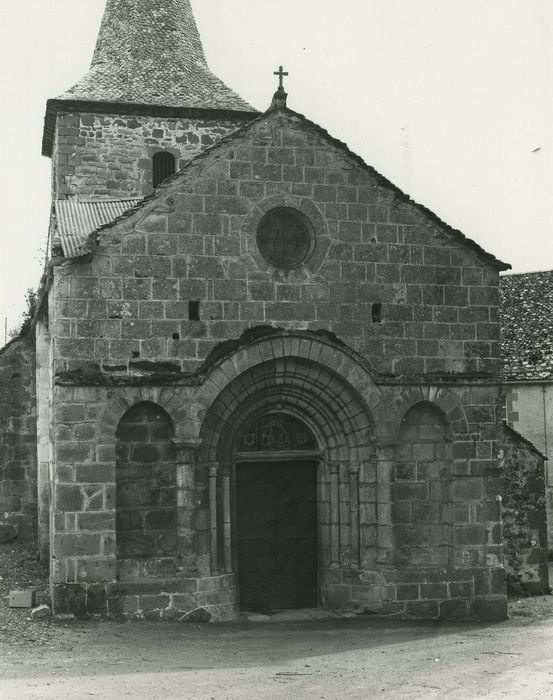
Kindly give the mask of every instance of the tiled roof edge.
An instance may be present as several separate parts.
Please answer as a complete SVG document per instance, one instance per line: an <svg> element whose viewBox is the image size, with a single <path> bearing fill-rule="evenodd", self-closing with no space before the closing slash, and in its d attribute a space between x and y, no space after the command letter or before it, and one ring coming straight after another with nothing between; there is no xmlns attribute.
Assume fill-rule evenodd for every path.
<svg viewBox="0 0 553 700"><path fill-rule="evenodd" d="M534 275L553 274L553 269L546 269L544 270L537 270L525 272L512 272L506 275L501 276L499 280L507 280L513 277L522 277Z"/></svg>

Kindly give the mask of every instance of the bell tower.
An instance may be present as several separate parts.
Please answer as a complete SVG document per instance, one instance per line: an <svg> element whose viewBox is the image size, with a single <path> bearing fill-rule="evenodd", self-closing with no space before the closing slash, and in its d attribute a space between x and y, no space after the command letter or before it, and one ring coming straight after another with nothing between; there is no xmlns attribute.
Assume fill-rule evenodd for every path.
<svg viewBox="0 0 553 700"><path fill-rule="evenodd" d="M164 179L200 151L254 118L258 113L209 70L189 0L107 0L106 6L90 69L72 88L47 102L42 152L53 160L53 199L133 200L147 195Z"/></svg>

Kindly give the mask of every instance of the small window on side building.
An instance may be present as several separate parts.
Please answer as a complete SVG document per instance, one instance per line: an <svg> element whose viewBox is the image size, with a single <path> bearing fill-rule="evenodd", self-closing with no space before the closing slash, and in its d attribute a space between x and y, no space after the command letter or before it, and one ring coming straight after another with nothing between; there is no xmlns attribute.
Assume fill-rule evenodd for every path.
<svg viewBox="0 0 553 700"><path fill-rule="evenodd" d="M372 322L375 323L381 323L382 321L382 303L373 303L372 306L371 310L372 316Z"/></svg>
<svg viewBox="0 0 553 700"><path fill-rule="evenodd" d="M176 170L176 165L175 158L170 152L158 152L153 157L153 185L154 189L158 187L158 185L166 179L174 174Z"/></svg>

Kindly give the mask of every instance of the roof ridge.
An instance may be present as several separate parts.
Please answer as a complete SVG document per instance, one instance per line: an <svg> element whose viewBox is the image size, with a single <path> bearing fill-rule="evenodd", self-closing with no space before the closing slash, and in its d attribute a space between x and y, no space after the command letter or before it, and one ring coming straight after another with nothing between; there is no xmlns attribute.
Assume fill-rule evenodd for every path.
<svg viewBox="0 0 553 700"><path fill-rule="evenodd" d="M525 276L545 274L549 274L553 273L553 269L548 270L540 270L525 272L514 272L503 275L500 279L507 279L515 277L521 277Z"/></svg>

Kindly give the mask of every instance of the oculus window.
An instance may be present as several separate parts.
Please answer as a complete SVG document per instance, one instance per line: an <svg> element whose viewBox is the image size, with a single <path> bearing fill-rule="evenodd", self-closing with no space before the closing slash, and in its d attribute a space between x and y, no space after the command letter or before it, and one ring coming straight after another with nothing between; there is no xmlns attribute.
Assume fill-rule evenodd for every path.
<svg viewBox="0 0 553 700"><path fill-rule="evenodd" d="M314 248L314 235L312 225L305 215L294 209L286 207L277 207L266 213L260 221L257 231L257 244L262 255L269 263L278 268L290 269L299 266L309 258Z"/></svg>

